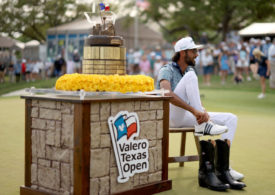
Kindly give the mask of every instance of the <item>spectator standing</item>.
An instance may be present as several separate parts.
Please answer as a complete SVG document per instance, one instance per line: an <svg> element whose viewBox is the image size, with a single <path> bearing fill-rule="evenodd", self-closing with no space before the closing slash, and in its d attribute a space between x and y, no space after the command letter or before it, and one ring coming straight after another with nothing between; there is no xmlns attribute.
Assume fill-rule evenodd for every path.
<svg viewBox="0 0 275 195"><path fill-rule="evenodd" d="M5 81L6 67L4 63L2 62L0 62L0 83L4 83Z"/></svg>
<svg viewBox="0 0 275 195"><path fill-rule="evenodd" d="M153 51L149 53L148 58L149 59L151 72L154 72L154 68L156 60L156 55L154 51Z"/></svg>
<svg viewBox="0 0 275 195"><path fill-rule="evenodd" d="M248 53L244 44L243 45L242 43L241 48L238 54L239 55L237 65L237 78L240 79L239 81L242 81L243 79L242 73L245 72L247 81L251 81L251 79L249 75L249 69L248 71L249 63L249 58ZM238 80L235 79L236 82L238 82Z"/></svg>
<svg viewBox="0 0 275 195"><path fill-rule="evenodd" d="M160 46L156 46L155 54L156 56L160 56L163 57L162 50L161 52L161 47Z"/></svg>
<svg viewBox="0 0 275 195"><path fill-rule="evenodd" d="M133 74L134 66L134 50L131 48L127 54L127 70L128 74L131 74L129 75Z"/></svg>
<svg viewBox="0 0 275 195"><path fill-rule="evenodd" d="M148 60L146 55L143 55L139 64L140 71L140 75L141 74L149 76L151 75L151 68L149 60Z"/></svg>
<svg viewBox="0 0 275 195"><path fill-rule="evenodd" d="M221 52L219 47L217 46L219 45L216 45L213 51L213 62L214 70L214 74L217 75L219 71L219 64L218 59Z"/></svg>
<svg viewBox="0 0 275 195"><path fill-rule="evenodd" d="M275 89L275 38L273 38L273 40L272 44L269 49L268 52L268 58L270 65L270 75L271 73L270 80L270 88L271 88Z"/></svg>
<svg viewBox="0 0 275 195"><path fill-rule="evenodd" d="M46 62L45 63L45 75L46 79L52 76L53 74L53 62L51 58L48 58Z"/></svg>
<svg viewBox="0 0 275 195"><path fill-rule="evenodd" d="M60 54L54 63L54 73L55 77L58 77L66 73L66 63L64 59Z"/></svg>
<svg viewBox="0 0 275 195"><path fill-rule="evenodd" d="M237 54L238 55L236 44L232 41L229 44L228 55L229 53L228 59L228 63L231 69L231 71L234 75L234 79L237 75L236 74L236 64L238 60Z"/></svg>
<svg viewBox="0 0 275 195"><path fill-rule="evenodd" d="M26 80L26 61L27 60L23 59L21 65L21 72L22 80Z"/></svg>
<svg viewBox="0 0 275 195"><path fill-rule="evenodd" d="M211 75L213 72L213 57L211 53L211 50L210 49L206 49L202 51L202 64L201 62L203 69L203 84L209 86L211 85L210 81L211 79Z"/></svg>
<svg viewBox="0 0 275 195"><path fill-rule="evenodd" d="M15 81L15 77L14 66L13 62L11 62L8 67L9 82L13 83Z"/></svg>
<svg viewBox="0 0 275 195"><path fill-rule="evenodd" d="M157 79L160 68L163 66L163 60L162 62L161 56L157 55L159 56L156 56L156 60L154 64L154 77L156 81Z"/></svg>
<svg viewBox="0 0 275 195"><path fill-rule="evenodd" d="M32 73L31 75L33 68L33 64L31 60L27 60L26 67L26 80L27 82L31 81L32 77Z"/></svg>
<svg viewBox="0 0 275 195"><path fill-rule="evenodd" d="M32 81L34 81L38 79L41 79L41 74L43 67L43 63L41 61L37 60L38 61L34 61L33 65L32 76Z"/></svg>
<svg viewBox="0 0 275 195"><path fill-rule="evenodd" d="M16 82L17 84L20 80L21 72L21 65L19 61L15 64L15 72Z"/></svg>
<svg viewBox="0 0 275 195"><path fill-rule="evenodd" d="M140 59L142 55L139 49L136 49L133 55L134 57L134 61L133 74L139 74L140 71L139 68Z"/></svg>
<svg viewBox="0 0 275 195"><path fill-rule="evenodd" d="M265 45L264 43L262 47L262 51L266 57L267 55L268 57L268 51L271 45L272 45L270 37L266 37L265 40Z"/></svg>
<svg viewBox="0 0 275 195"><path fill-rule="evenodd" d="M249 54L250 64L250 68L253 74L253 76L256 80L258 78L257 75L257 67L255 63L255 57L253 55L253 51L256 47L256 40L253 38L251 38L250 41L250 49Z"/></svg>
<svg viewBox="0 0 275 195"><path fill-rule="evenodd" d="M69 59L67 63L66 74L71 74L75 72L77 70L73 68L75 68L74 64L75 65L74 61L70 60Z"/></svg>
<svg viewBox="0 0 275 195"><path fill-rule="evenodd" d="M81 61L80 56L78 52L78 50L74 50L73 58L74 68L74 72L79 73L81 73Z"/></svg>
<svg viewBox="0 0 275 195"><path fill-rule="evenodd" d="M253 54L255 57L255 61L258 65L258 73L260 77L260 81L261 89L262 92L258 95L258 98L261 99L265 97L266 86L265 81L265 80L269 78L270 72L270 66L267 58L257 47L255 50L254 48Z"/></svg>
<svg viewBox="0 0 275 195"><path fill-rule="evenodd" d="M224 47L222 52L221 53L219 57L219 63L221 74L221 83L223 86L226 82L227 76L230 69L229 60L229 55L228 48L226 47Z"/></svg>

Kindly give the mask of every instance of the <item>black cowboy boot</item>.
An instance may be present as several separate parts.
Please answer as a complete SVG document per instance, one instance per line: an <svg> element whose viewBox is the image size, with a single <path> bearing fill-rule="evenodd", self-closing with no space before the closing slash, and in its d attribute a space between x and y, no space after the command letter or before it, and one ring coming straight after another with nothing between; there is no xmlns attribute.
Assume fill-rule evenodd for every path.
<svg viewBox="0 0 275 195"><path fill-rule="evenodd" d="M198 179L199 185L202 187L206 187L211 189L220 191L225 190L229 188L229 185L227 184L222 183L217 177L214 170L214 154L215 152L213 144L212 145L211 141L206 141L202 140L201 142L200 140L200 154L199 163L200 163Z"/></svg>
<svg viewBox="0 0 275 195"><path fill-rule="evenodd" d="M247 186L246 185L246 184L242 182L239 182L233 179L231 175L230 176L229 164L230 148L226 140L225 141L221 140L216 140L216 151L215 164L216 174L217 176L222 182L227 183L230 185L230 188L235 189L241 189Z"/></svg>

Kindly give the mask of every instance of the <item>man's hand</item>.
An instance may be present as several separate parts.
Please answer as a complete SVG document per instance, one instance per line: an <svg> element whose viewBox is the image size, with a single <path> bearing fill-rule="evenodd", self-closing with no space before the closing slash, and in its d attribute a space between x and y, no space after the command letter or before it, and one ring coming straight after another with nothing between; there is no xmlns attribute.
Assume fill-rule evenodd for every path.
<svg viewBox="0 0 275 195"><path fill-rule="evenodd" d="M196 111L194 112L194 116L195 116L198 123L199 124L203 123L204 122L208 122L209 120L209 116L207 112L205 112Z"/></svg>

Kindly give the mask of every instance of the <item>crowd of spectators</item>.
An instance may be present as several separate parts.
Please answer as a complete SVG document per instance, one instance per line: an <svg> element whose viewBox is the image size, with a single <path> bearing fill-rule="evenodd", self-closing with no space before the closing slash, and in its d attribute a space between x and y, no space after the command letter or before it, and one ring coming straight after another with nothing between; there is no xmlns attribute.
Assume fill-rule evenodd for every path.
<svg viewBox="0 0 275 195"><path fill-rule="evenodd" d="M202 49L199 50L199 55L196 60L196 69L198 73L203 75L203 85L207 86L211 86L211 75L219 75L221 85L226 85L228 74L232 74L233 81L237 84L244 82L248 82L254 79L260 79L260 75L258 74L259 64L253 53L254 49L261 50L261 56L269 57L269 52L272 42L270 37L266 37L263 39L258 39L252 38L248 41L243 41L240 39L231 39L228 41L217 44L211 44L204 42ZM58 77L64 74L81 73L81 57L76 49L72 57L67 62L61 54L54 60L48 60L47 62L43 62L29 59L15 60L7 66L0 62L0 82L4 82L4 75L9 75L9 82L18 82L21 80L28 82L51 77ZM150 76L157 80L158 71L161 67L170 61L174 53L173 46L164 48L158 47L151 49L146 48L138 49L129 49L127 52L127 74L142 74ZM268 67L268 74L266 78L270 75L270 70ZM273 51L275 46L275 38L274 42Z"/></svg>
<svg viewBox="0 0 275 195"><path fill-rule="evenodd" d="M232 81L238 84L251 81L252 79L261 80L262 93L258 97L263 99L265 91L265 80L262 80L262 77L269 78L271 73L269 64L268 63L268 59L272 58L271 56L270 47L273 54L275 51L275 37L273 41L274 45L272 48L272 42L270 37L266 37L263 39L258 39L252 38L248 41L244 41L239 39L231 39L228 41L217 44L213 44L205 43L199 51L199 55L196 59L196 70L198 73L203 75L203 85L207 86L211 86L211 75L219 75L221 85L225 85L228 81L227 77L229 74L233 75ZM130 49L127 55L127 68L128 74L144 74L152 77L156 79L160 68L171 60L173 53L173 48L162 50L156 48L155 50L145 49L138 49L136 50ZM259 53L260 50L260 58L257 59L254 52ZM266 62L262 62L262 59L266 59ZM267 66L263 69L261 66Z"/></svg>
<svg viewBox="0 0 275 195"><path fill-rule="evenodd" d="M73 59L66 61L62 55L58 55L55 60L48 58L46 62L42 62L41 60L23 59L18 59L14 56L12 56L12 60L8 63L0 62L0 83L5 82L5 76L8 76L8 80L12 83L16 82L17 83L22 81L25 82L32 82L37 80L50 78L53 77L58 77L64 74L69 74L77 72L80 73L81 71L81 58L76 49L74 52Z"/></svg>

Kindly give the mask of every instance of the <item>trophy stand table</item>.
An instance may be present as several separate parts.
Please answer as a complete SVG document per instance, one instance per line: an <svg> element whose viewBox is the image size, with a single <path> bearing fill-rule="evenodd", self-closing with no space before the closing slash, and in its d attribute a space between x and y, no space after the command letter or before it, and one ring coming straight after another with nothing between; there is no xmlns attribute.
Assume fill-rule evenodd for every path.
<svg viewBox="0 0 275 195"><path fill-rule="evenodd" d="M100 194L153 194L171 189L172 181L168 179L168 161L169 97L150 95L106 95L86 97L82 100L78 97L46 94L42 95L33 94L20 97L25 99L25 183L20 188L20 195L33 194L38 194L42 195L53 194L95 195ZM119 113L122 113L127 125L126 134L120 134L126 129L122 129L123 125L118 124L121 120Z"/></svg>

